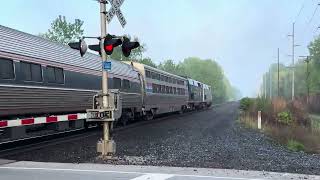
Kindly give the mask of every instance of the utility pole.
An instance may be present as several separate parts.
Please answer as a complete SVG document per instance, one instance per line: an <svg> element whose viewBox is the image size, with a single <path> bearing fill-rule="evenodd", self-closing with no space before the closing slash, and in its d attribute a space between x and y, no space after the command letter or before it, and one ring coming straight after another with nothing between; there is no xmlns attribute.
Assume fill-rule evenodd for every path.
<svg viewBox="0 0 320 180"><path fill-rule="evenodd" d="M277 79L277 89L278 97L280 97L280 73L279 75L280 71L280 67L279 54L279 49L278 47L277 56L277 72L278 70L277 76L278 74Z"/></svg>
<svg viewBox="0 0 320 180"><path fill-rule="evenodd" d="M307 70L306 77L307 91L307 103L309 106L309 100L310 90L309 75L310 75L309 68L309 64L310 60L308 55L305 61L307 64Z"/></svg>
<svg viewBox="0 0 320 180"><path fill-rule="evenodd" d="M269 96L270 94L270 101L272 98L272 65L269 70L269 94L270 92Z"/></svg>
<svg viewBox="0 0 320 180"><path fill-rule="evenodd" d="M307 65L306 70L306 80L307 96L307 104L309 104L310 87L309 78L310 74L309 69L309 62L311 61L310 56L298 56L301 57L305 58L304 63L305 61Z"/></svg>
<svg viewBox="0 0 320 180"><path fill-rule="evenodd" d="M295 42L295 23L293 23L292 30L292 34L287 36L293 37L292 38L292 56L291 54L292 58L292 88L291 99L294 100L295 94L295 47L300 45L296 45Z"/></svg>
<svg viewBox="0 0 320 180"><path fill-rule="evenodd" d="M266 100L267 96L267 76L264 76L264 97Z"/></svg>

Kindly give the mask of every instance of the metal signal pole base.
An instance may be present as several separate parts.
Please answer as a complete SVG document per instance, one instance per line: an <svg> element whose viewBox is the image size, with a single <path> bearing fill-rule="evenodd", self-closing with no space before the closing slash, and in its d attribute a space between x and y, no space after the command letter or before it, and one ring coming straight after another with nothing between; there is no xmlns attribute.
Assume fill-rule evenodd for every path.
<svg viewBox="0 0 320 180"><path fill-rule="evenodd" d="M111 132L113 128L113 126L112 128L113 122L107 121L108 122L103 122L103 130L104 136L102 140L98 141L97 146L97 152L101 153L102 157L106 158L107 159L111 159L115 153L116 151L116 145L114 141L113 141L111 137L112 133Z"/></svg>
<svg viewBox="0 0 320 180"><path fill-rule="evenodd" d="M100 140L99 142L98 140L97 147L97 152L101 153L102 157L108 159L112 159L112 158L114 155L116 151L116 145L114 141L112 140Z"/></svg>

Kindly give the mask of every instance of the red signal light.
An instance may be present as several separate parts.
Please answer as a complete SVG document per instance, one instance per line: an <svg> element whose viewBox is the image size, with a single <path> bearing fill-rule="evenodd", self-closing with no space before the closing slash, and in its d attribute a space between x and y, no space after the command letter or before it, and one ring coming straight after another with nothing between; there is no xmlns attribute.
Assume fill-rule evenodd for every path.
<svg viewBox="0 0 320 180"><path fill-rule="evenodd" d="M112 51L113 49L113 45L112 44L110 45L106 45L105 47L105 51Z"/></svg>

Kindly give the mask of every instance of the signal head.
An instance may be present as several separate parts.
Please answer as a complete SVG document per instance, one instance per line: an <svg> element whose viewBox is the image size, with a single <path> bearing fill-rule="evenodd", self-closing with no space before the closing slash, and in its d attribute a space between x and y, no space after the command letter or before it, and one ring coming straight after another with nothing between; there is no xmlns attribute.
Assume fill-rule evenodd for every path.
<svg viewBox="0 0 320 180"><path fill-rule="evenodd" d="M134 49L140 46L139 42L130 42L129 38L125 37L123 37L122 50L123 53L125 57L129 57L130 54L132 49Z"/></svg>
<svg viewBox="0 0 320 180"><path fill-rule="evenodd" d="M111 55L113 51L114 48L122 44L122 43L121 39L109 34L105 37L104 42L104 49L106 53L106 54Z"/></svg>
<svg viewBox="0 0 320 180"><path fill-rule="evenodd" d="M79 42L71 42L67 44L73 49L79 50L80 52L81 57L83 57L87 50L87 45L85 41L83 41L85 40L81 38L80 40L79 38Z"/></svg>

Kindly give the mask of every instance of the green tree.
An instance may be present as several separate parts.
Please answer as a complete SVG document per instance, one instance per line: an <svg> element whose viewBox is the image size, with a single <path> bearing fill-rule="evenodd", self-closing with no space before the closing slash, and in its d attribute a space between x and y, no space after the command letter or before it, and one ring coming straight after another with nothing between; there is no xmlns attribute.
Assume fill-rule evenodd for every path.
<svg viewBox="0 0 320 180"><path fill-rule="evenodd" d="M183 63L175 64L173 60L169 59L170 60L166 60L159 64L158 68L167 72L178 75L183 76L187 76L187 72L186 74L184 67L183 69Z"/></svg>
<svg viewBox="0 0 320 180"><path fill-rule="evenodd" d="M152 67L157 68L157 65L153 62L151 58L144 58L138 61L138 62L143 64L148 65Z"/></svg>
<svg viewBox="0 0 320 180"><path fill-rule="evenodd" d="M48 32L39 35L41 36L52 41L64 44L68 44L70 42L79 40L83 35L84 30L83 30L82 26L84 22L79 19L75 19L74 23L67 22L65 16L58 15L60 16L54 20L51 24L51 29L48 29Z"/></svg>
<svg viewBox="0 0 320 180"><path fill-rule="evenodd" d="M177 75L189 77L207 84L211 86L214 100L215 103L219 103L228 100L233 99L235 93L229 82L225 76L222 69L214 60L208 59L204 60L196 57L185 58L183 62L176 64L171 60L167 60L163 62L158 67L163 70ZM226 89L229 88L229 90Z"/></svg>
<svg viewBox="0 0 320 180"><path fill-rule="evenodd" d="M123 55L122 51L121 46L114 48L112 55L110 57L115 60L122 61L134 61L138 62L142 60L143 58L143 54L146 50L146 45L144 43L140 43L140 46L137 48L132 50L130 56L128 57L123 56ZM134 41L140 42L138 38L136 37L134 37L133 40ZM131 36L127 35L126 35L130 40L132 39Z"/></svg>

